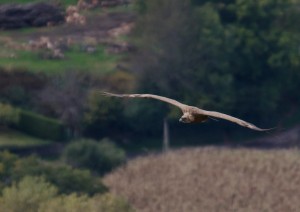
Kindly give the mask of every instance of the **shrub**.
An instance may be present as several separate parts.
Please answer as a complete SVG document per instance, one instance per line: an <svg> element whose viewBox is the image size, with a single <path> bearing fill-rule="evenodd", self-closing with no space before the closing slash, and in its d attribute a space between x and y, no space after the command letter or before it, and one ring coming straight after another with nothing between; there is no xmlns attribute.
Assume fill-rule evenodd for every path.
<svg viewBox="0 0 300 212"><path fill-rule="evenodd" d="M42 203L39 209L39 212L55 212L59 211L70 212L79 212L83 211L94 212L129 212L133 211L129 204L121 198L113 196L114 195L108 194L102 195L98 195L92 198L88 198L87 196L83 195L84 196L79 196L75 194L71 194L66 196L65 195L59 196L48 201Z"/></svg>
<svg viewBox="0 0 300 212"><path fill-rule="evenodd" d="M46 202L44 202L40 205L39 212L55 212L59 211L70 212L78 212L87 211L91 212L91 210L87 210L89 206L89 200L88 196L84 195L83 196L79 196L75 194L72 194L68 195L64 195L58 196Z"/></svg>
<svg viewBox="0 0 300 212"><path fill-rule="evenodd" d="M65 129L64 125L60 122L54 119L43 116L29 111L21 110L20 109L19 115L19 119L18 128L23 131L34 136L46 139L53 140L64 140L65 138Z"/></svg>
<svg viewBox="0 0 300 212"><path fill-rule="evenodd" d="M57 188L41 177L36 177L28 176L23 178L19 183L15 183L11 186L4 189L3 194L0 198L0 212L58 212L79 212L83 211L94 212L129 212L133 211L129 204L121 198L109 194L99 195L92 197L85 195L80 195L73 193L69 195L58 195Z"/></svg>
<svg viewBox="0 0 300 212"><path fill-rule="evenodd" d="M49 183L45 181L45 179L41 177L34 177L28 176L23 178L20 182L16 183L9 187L7 187L3 190L3 194L1 200L0 198L1 207L0 211L10 212L37 212L38 210L39 204L54 197L57 193L57 188Z"/></svg>
<svg viewBox="0 0 300 212"><path fill-rule="evenodd" d="M12 105L0 103L0 125L6 125L4 126L16 124L18 123L18 110L11 106Z"/></svg>
<svg viewBox="0 0 300 212"><path fill-rule="evenodd" d="M102 141L98 142L91 140L81 140L70 143L64 150L63 156L67 163L71 164L75 166L88 168L97 172L103 174L111 170L125 161L125 152L121 149L117 147L114 143L107 139L103 139Z"/></svg>
<svg viewBox="0 0 300 212"><path fill-rule="evenodd" d="M120 129L124 128L122 110L123 112L123 106L118 99L114 98L108 98L104 96L97 90L90 91L87 101L87 109L84 115L84 119L85 135L93 137L100 137L107 136L107 134Z"/></svg>
<svg viewBox="0 0 300 212"><path fill-rule="evenodd" d="M18 159L19 158L15 155L7 151L2 151L4 152L0 152L0 192L11 180L6 176L11 176L14 172L13 168L15 163Z"/></svg>
<svg viewBox="0 0 300 212"><path fill-rule="evenodd" d="M83 170L75 169L67 165L61 164L56 164L48 162L43 161L38 158L34 156L26 157L21 159L17 156L8 152L0 152L0 192L6 186L10 186L12 181L16 182L20 181L24 177L29 175L32 176L42 176L48 181L54 185L58 188L58 192L62 194L79 193L91 195L107 192L107 188L102 184L101 180L97 177L92 176L88 170Z"/></svg>
<svg viewBox="0 0 300 212"><path fill-rule="evenodd" d="M124 198L117 197L109 193L105 193L107 194L95 196L93 199L94 204L92 204L94 211L109 212L132 212L134 211L132 207L130 206L128 202L123 199Z"/></svg>
<svg viewBox="0 0 300 212"><path fill-rule="evenodd" d="M14 165L14 171L12 175L11 175L14 180L17 180L27 175L39 176L43 176L50 182L54 185L58 187L59 193L68 194L76 192L77 193L82 193L92 195L96 193L103 193L107 191L107 189L102 183L100 179L91 175L90 171L84 170L75 169L67 165L59 164L47 163L33 156L24 158L17 161Z"/></svg>

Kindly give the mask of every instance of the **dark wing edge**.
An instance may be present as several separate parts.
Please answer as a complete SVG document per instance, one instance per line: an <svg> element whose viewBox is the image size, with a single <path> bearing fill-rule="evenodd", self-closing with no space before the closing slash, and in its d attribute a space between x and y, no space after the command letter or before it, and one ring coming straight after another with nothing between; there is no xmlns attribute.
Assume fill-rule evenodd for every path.
<svg viewBox="0 0 300 212"><path fill-rule="evenodd" d="M200 114L201 113L205 115L213 117L218 118L224 119L235 123L241 126L252 129L252 130L261 131L267 131L275 129L276 128L273 128L263 129L256 126L255 125L240 119L234 117L229 115L213 111L209 111L201 110Z"/></svg>
<svg viewBox="0 0 300 212"><path fill-rule="evenodd" d="M110 96L124 98L151 98L159 100L170 104L179 107L182 111L187 105L181 103L173 99L172 99L165 97L152 94L112 94L114 93L105 92L101 91L102 94L106 96Z"/></svg>

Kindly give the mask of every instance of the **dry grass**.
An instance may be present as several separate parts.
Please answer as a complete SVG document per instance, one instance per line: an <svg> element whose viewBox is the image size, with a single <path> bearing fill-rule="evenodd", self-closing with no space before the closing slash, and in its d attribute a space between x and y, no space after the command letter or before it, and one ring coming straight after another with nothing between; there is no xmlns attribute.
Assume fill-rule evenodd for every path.
<svg viewBox="0 0 300 212"><path fill-rule="evenodd" d="M214 211L254 211L279 212L300 211L300 150L273 150L267 151L243 149L236 149L214 148L209 148L183 149L171 152L164 155L152 155L139 158L129 162L126 166L122 167L105 177L104 181L111 189L113 193L124 196L139 211L163 211L182 212L203 211L207 212Z"/></svg>

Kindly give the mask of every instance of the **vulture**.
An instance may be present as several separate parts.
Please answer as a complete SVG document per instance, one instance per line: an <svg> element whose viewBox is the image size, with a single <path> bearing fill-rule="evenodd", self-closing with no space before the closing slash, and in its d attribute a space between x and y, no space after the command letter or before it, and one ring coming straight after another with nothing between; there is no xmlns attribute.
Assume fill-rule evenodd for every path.
<svg viewBox="0 0 300 212"><path fill-rule="evenodd" d="M185 123L200 123L205 121L209 118L215 119L214 118L224 119L230 121L247 128L258 131L265 131L273 129L263 129L256 126L250 123L240 119L223 113L212 111L210 111L204 110L194 106L190 106L169 98L157 95L151 94L115 94L107 92L102 92L103 95L108 96L124 98L150 98L159 100L168 103L177 107L181 110L183 114L179 120L180 122Z"/></svg>

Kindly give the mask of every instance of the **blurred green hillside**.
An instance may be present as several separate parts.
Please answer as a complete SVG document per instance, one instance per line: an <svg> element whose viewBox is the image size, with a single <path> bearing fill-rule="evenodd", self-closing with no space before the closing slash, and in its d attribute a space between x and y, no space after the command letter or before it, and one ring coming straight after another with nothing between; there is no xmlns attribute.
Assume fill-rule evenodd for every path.
<svg viewBox="0 0 300 212"><path fill-rule="evenodd" d="M2 104L11 106L17 110L33 112L29 119L31 123L41 123L49 117L62 126L56 128L63 132L64 141L85 137L96 139L110 137L125 148L142 150L159 146L162 132L162 120L167 117L169 121L172 140L175 146L245 140L263 135L226 122L216 122L212 121L196 126L185 126L177 123L179 111L160 102L149 100L137 100L127 101L103 97L99 91L150 93L166 96L209 110L215 110L236 116L263 128L273 127L286 128L296 126L300 121L298 89L300 84L299 29L296 21L299 17L299 2L295 0L265 0L257 2L250 2L242 0L221 1L205 0L195 1L163 0L135 0L129 4L122 2L114 7L103 6L104 2L76 10L76 17L83 17L85 23L62 23L54 26L8 30L1 30L0 39L0 100ZM26 128L18 122L3 121L2 126L15 129L47 140L46 129L40 127L40 131ZM77 1L53 1L54 5L59 5L68 17L68 6L77 4ZM144 146L141 142L145 139L151 141ZM14 3L25 3L30 1L17 1ZM196 138L201 133L201 142ZM6 0L0 3L11 3Z"/></svg>

